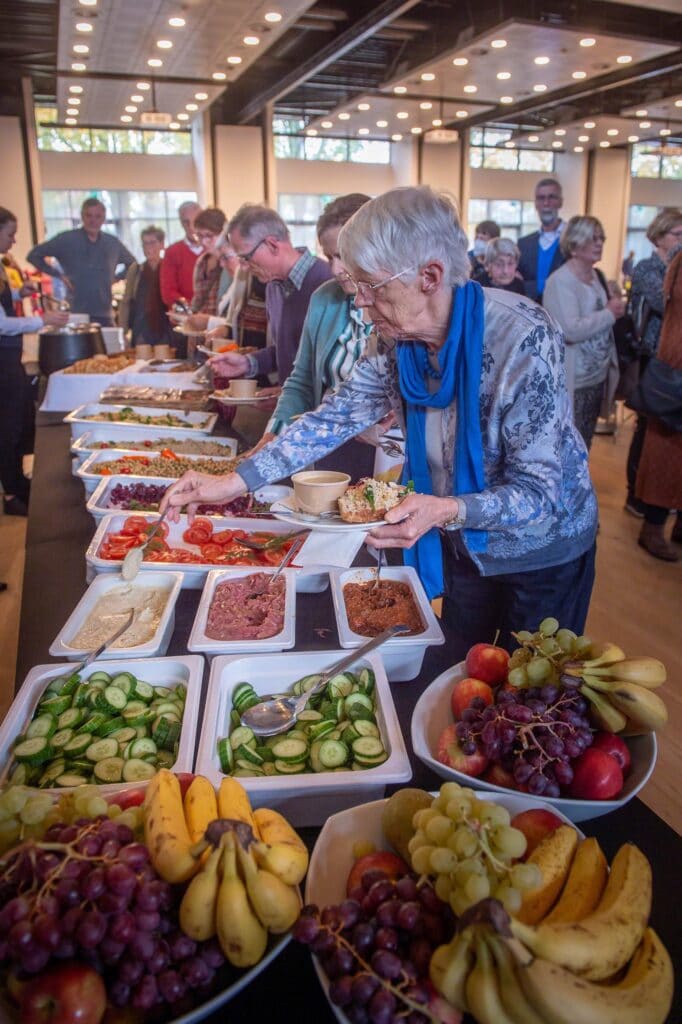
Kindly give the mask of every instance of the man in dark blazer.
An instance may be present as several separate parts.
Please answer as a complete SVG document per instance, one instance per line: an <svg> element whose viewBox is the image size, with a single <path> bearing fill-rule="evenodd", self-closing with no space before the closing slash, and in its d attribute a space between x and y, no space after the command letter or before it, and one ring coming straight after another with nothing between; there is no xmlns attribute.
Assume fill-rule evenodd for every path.
<svg viewBox="0 0 682 1024"><path fill-rule="evenodd" d="M517 243L520 253L518 271L523 278L526 295L541 303L546 279L551 273L562 265L565 259L560 250L560 238L564 223L559 214L563 201L561 185L555 178L545 178L538 182L535 189L535 205L540 221L540 229L519 239Z"/></svg>

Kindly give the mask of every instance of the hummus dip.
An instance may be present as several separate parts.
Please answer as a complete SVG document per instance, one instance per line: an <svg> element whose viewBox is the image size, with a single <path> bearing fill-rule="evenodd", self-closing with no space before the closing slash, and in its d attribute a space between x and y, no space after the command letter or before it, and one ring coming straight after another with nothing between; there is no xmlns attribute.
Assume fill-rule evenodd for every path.
<svg viewBox="0 0 682 1024"><path fill-rule="evenodd" d="M66 645L79 650L88 650L95 649L107 640L124 622L131 608L135 610L135 616L131 625L114 643L110 649L129 649L149 642L156 632L169 596L169 590L156 590L131 584L124 584L112 589L99 599L78 633Z"/></svg>
<svg viewBox="0 0 682 1024"><path fill-rule="evenodd" d="M285 594L286 585L283 576L279 577L268 587L272 574L256 573L217 584L207 617L206 636L217 641L258 640L272 637L282 631L284 622Z"/></svg>

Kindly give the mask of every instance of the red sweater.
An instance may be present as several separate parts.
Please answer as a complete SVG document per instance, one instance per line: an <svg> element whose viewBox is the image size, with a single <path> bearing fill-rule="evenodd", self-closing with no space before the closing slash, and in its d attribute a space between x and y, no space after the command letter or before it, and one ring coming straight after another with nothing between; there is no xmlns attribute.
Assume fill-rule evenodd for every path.
<svg viewBox="0 0 682 1024"><path fill-rule="evenodd" d="M180 298L186 299L188 303L191 302L193 291L193 271L198 256L192 252L185 239L181 239L168 247L165 251L164 257L161 263L160 278L161 295L164 305L169 308Z"/></svg>

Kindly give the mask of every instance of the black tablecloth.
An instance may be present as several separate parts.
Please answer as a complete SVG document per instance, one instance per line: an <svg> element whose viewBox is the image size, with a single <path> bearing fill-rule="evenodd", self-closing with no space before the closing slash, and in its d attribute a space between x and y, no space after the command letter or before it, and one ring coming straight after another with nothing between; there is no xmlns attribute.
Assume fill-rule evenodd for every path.
<svg viewBox="0 0 682 1024"><path fill-rule="evenodd" d="M82 482L71 474L68 428L62 425L60 417L40 415L29 519L16 679L17 689L32 666L50 661L49 647L86 588L84 553L94 533L94 522L85 509ZM624 840L634 840L651 861L654 871L654 896L651 923L666 944L675 965L682 963L682 931L679 901L682 854L682 839L637 798L620 811L582 824L586 834L596 836L610 860ZM207 1018L212 1022L266 1021L273 1013L287 1020L323 1022L335 1020L315 976L307 950L293 943L243 992L225 1008ZM410 720L413 707L426 686L454 661L447 643L442 647L428 648L421 675L411 683L397 683L391 687L414 773L412 784L427 789L437 788L442 781L413 756L410 740ZM297 594L297 650L330 649L339 646L329 589L321 594ZM167 655L186 653L186 644L199 600L200 590L183 590L177 603L175 629ZM669 1022L682 1022L682 995L677 991ZM317 830L303 828L302 835L312 845Z"/></svg>

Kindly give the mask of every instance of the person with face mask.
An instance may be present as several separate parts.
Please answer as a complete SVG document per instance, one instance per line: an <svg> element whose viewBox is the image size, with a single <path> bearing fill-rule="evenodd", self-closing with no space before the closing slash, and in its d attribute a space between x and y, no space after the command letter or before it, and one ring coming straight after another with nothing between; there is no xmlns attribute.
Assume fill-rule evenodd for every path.
<svg viewBox="0 0 682 1024"><path fill-rule="evenodd" d="M492 240L500 237L501 231L499 226L494 220L486 220L476 225L473 245L467 254L471 264L471 279L483 284L481 278L486 276L485 263L485 256L488 243Z"/></svg>
<svg viewBox="0 0 682 1024"><path fill-rule="evenodd" d="M555 178L545 178L538 182L535 189L535 205L540 221L540 229L518 239L520 255L518 270L524 282L526 295L541 303L546 279L565 262L565 256L561 250L560 239L565 225L559 214L563 201L561 185Z"/></svg>

